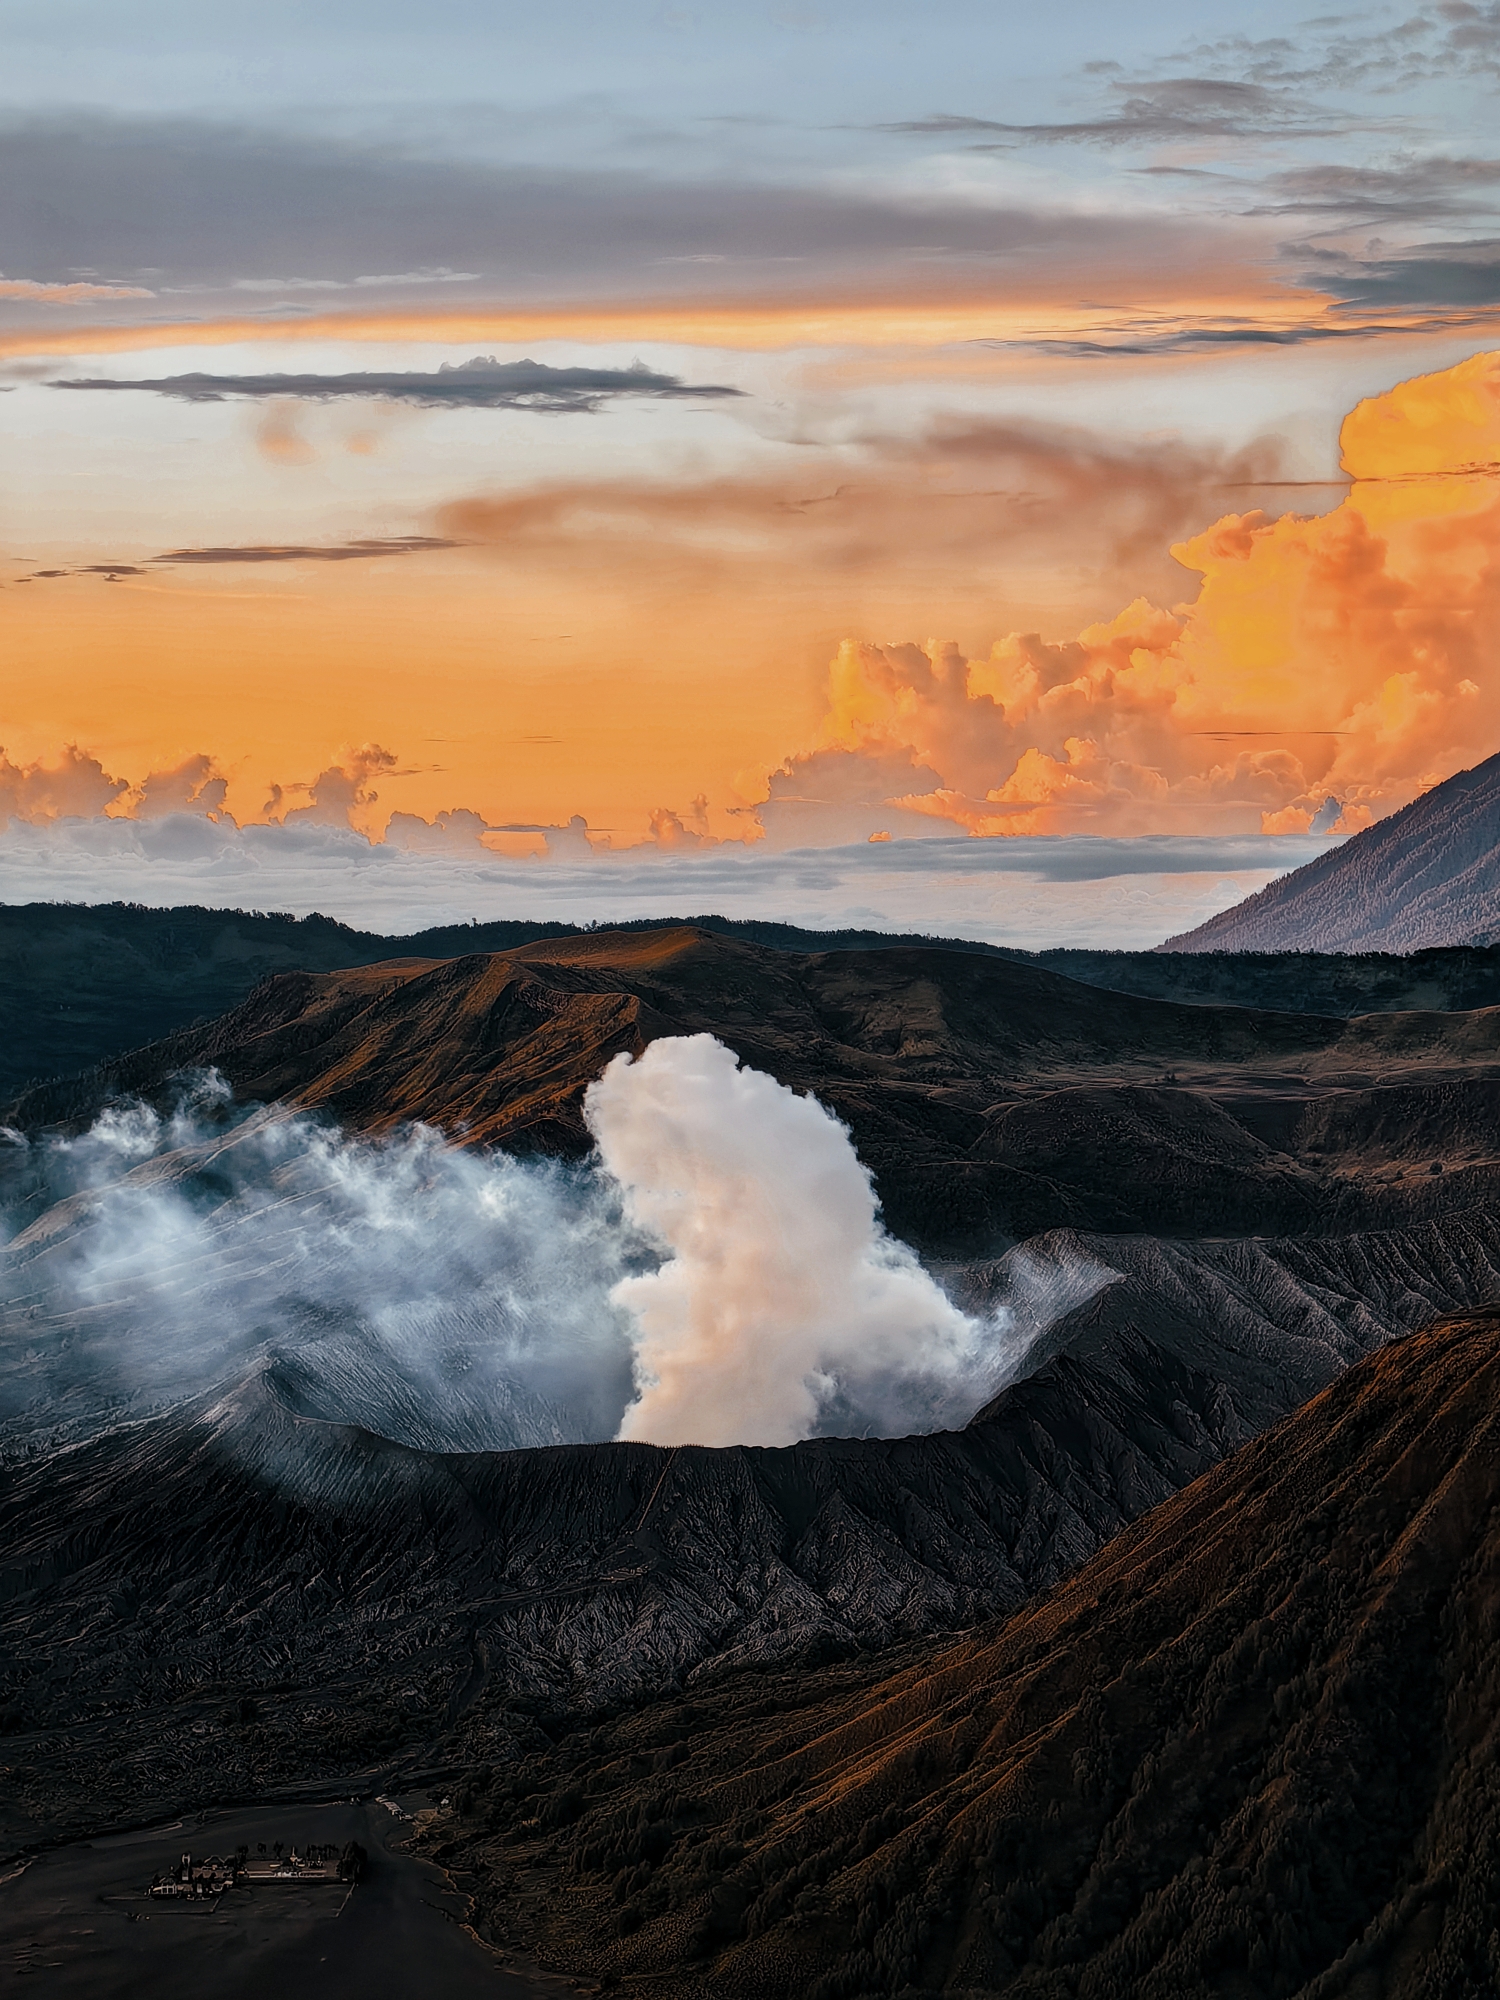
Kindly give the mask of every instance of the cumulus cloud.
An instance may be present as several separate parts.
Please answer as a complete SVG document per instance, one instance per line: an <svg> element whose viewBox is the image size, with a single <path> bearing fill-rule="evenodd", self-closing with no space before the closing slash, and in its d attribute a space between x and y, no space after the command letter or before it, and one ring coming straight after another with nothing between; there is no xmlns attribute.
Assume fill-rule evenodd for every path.
<svg viewBox="0 0 1500 2000"><path fill-rule="evenodd" d="M430 822L418 815L398 811L392 814L385 829L384 840L389 845L408 852L470 852L482 849L484 834L492 830L483 816L466 808L440 810Z"/></svg>
<svg viewBox="0 0 1500 2000"><path fill-rule="evenodd" d="M357 827L369 808L376 804L380 797L371 780L396 770L398 761L395 754L372 742L349 751L342 762L326 766L310 783L275 787L272 800L284 824L345 829ZM288 793L306 793L307 804L289 807L285 803Z"/></svg>
<svg viewBox="0 0 1500 2000"><path fill-rule="evenodd" d="M169 769L150 772L139 784L124 795L124 809L137 820L156 820L179 814L188 814L215 817L223 811L229 781L218 770L212 756L200 752Z"/></svg>
<svg viewBox="0 0 1500 2000"><path fill-rule="evenodd" d="M96 757L69 744L53 765L40 760L17 766L0 746L0 822L11 820L35 823L99 814L128 789L128 781L110 776Z"/></svg>
<svg viewBox="0 0 1500 2000"><path fill-rule="evenodd" d="M692 384L637 364L629 368L555 367L529 360L503 362L481 355L461 364L444 364L434 371L370 371L339 374L276 374L221 376L198 372L162 378L67 378L50 383L52 388L91 391L144 391L197 404L237 399L316 402L353 398L393 401L430 409L514 409L553 413L594 412L614 398L709 399L736 397L743 392L722 384Z"/></svg>
<svg viewBox="0 0 1500 2000"><path fill-rule="evenodd" d="M1500 461L1500 356L1486 354L1361 403L1342 427L1350 494L1327 515L1230 513L1173 548L1178 562L1202 578L1195 600L1168 610L1143 599L1065 642L1014 632L974 659L951 644L844 644L831 670L820 740L777 774L785 791L815 790L841 755L857 777L904 758L939 780L888 795L892 807L960 825L977 835L1176 830L1352 831L1500 746L1500 695L1487 640L1500 614L1500 575L1492 558L1500 522L1493 472Z"/></svg>
<svg viewBox="0 0 1500 2000"><path fill-rule="evenodd" d="M845 1129L822 1105L745 1066L711 1035L658 1039L637 1059L618 1055L587 1093L585 1114L605 1169L621 1183L627 1218L669 1253L657 1269L620 1278L610 1295L635 1323L635 1393L619 1435L670 1444L784 1444L811 1433L836 1409L844 1415L834 1429L929 1430L966 1419L1006 1370L1009 1316L984 1324L959 1311L909 1251L881 1229L873 1187Z"/></svg>

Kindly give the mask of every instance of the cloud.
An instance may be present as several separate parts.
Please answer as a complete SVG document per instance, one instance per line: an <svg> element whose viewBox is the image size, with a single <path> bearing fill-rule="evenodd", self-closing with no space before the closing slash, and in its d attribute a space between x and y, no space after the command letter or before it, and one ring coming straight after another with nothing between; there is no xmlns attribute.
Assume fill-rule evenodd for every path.
<svg viewBox="0 0 1500 2000"><path fill-rule="evenodd" d="M1373 317L1351 311L1347 316L1318 318L1170 315L1132 314L1098 321L1087 337L1028 336L977 343L998 348L1082 359L1108 359L1216 352L1234 348L1290 347L1362 340L1381 335L1412 337L1424 334L1453 334L1468 326L1489 326L1489 313L1461 309L1466 302L1419 295L1421 281L1411 286L1411 297L1378 299L1379 279L1372 284L1365 304L1384 303L1384 317ZM1325 294L1347 294L1356 304L1361 278L1323 273L1308 275L1307 286ZM1338 259L1341 273L1350 270L1348 259ZM1412 310L1419 306L1431 308L1423 314Z"/></svg>
<svg viewBox="0 0 1500 2000"><path fill-rule="evenodd" d="M1210 74L1244 80L1268 87L1306 87L1389 92L1441 77L1483 80L1500 72L1500 7L1491 0L1475 5L1469 0L1443 0L1427 12L1404 13L1388 27L1364 12L1348 11L1317 16L1301 24L1300 32L1260 39L1238 34L1193 44L1179 59Z"/></svg>
<svg viewBox="0 0 1500 2000"><path fill-rule="evenodd" d="M1321 136L1343 128L1346 121L1293 99L1286 92L1258 83L1222 78L1187 76L1160 79L1146 84L1112 83L1108 88L1120 101L1095 118L1047 123L1012 123L946 113L881 125L878 130L921 137L992 134L1010 144L1090 143L1107 145L1152 144L1185 139L1261 137L1275 135Z"/></svg>
<svg viewBox="0 0 1500 2000"><path fill-rule="evenodd" d="M961 836L787 851L728 843L707 850L592 849L532 861L460 847L423 851L373 842L348 828L299 820L238 828L227 820L180 814L154 821L91 817L12 826L0 834L0 891L6 901L143 902L159 908L185 904L326 914L388 935L499 916L605 924L629 918L680 918L707 910L827 929L854 927L969 938L1039 948L1055 945L1143 948L1188 929L1327 849L1324 837L973 839Z"/></svg>
<svg viewBox="0 0 1500 2000"><path fill-rule="evenodd" d="M908 191L811 181L656 177L619 168L572 171L420 157L410 150L183 120L119 119L82 113L14 122L0 130L0 186L46 188L46 204L12 206L0 220L0 256L50 266L150 274L150 288L199 314L209 300L297 305L316 295L407 293L413 274L485 272L506 301L671 293L699 296L707 270L720 291L805 293L810 268L837 293L857 273L884 286L898 272L922 296L932 289L932 245L1013 278L1016 259L1089 268L1096 287L1110 270L1138 282L1141 268L1175 252L1179 269L1191 232L1171 217L1104 215L998 199L987 204L937 188ZM288 283L262 290L279 273Z"/></svg>
<svg viewBox="0 0 1500 2000"><path fill-rule="evenodd" d="M529 360L504 363L483 355L461 364L444 364L435 371L356 372L336 375L290 374L219 376L198 372L157 379L76 378L52 381L52 388L100 391L146 391L194 403L263 398L306 401L358 398L405 402L421 408L517 409L551 413L593 412L615 397L638 396L662 399L736 398L743 392L724 385L688 383L637 364L631 368L555 367Z"/></svg>
<svg viewBox="0 0 1500 2000"><path fill-rule="evenodd" d="M218 771L212 756L200 753L186 759L171 769L154 771L122 798L124 809L137 820L156 820L179 814L190 814L215 817L223 811L229 781Z"/></svg>
<svg viewBox="0 0 1500 2000"><path fill-rule="evenodd" d="M1038 556L1077 566L1085 546L1098 570L1149 574L1152 587L1168 587L1173 570L1166 546L1218 509L1224 489L1253 493L1262 481L1273 488L1284 470L1282 445L1266 439L1234 452L1175 439L1109 440L1081 429L1037 423L942 419L916 437L866 436L836 450L807 446L789 471L680 481L610 479L561 481L454 501L437 514L441 531L533 576L542 568L616 576L629 585L740 579L760 591L782 591L789 576L816 576L827 607L839 594L908 579L914 596L939 599L949 587L1008 594L1017 568Z"/></svg>
<svg viewBox="0 0 1500 2000"><path fill-rule="evenodd" d="M482 815L464 807L439 811L431 823L418 815L399 811L392 814L383 836L386 843L407 852L424 853L475 852L483 849L483 835L492 830Z"/></svg>
<svg viewBox="0 0 1500 2000"><path fill-rule="evenodd" d="M368 538L333 544L259 544L173 549L153 559L160 565L212 565L302 561L319 562L340 562L415 554L461 546L447 537L411 536L392 538Z"/></svg>
<svg viewBox="0 0 1500 2000"><path fill-rule="evenodd" d="M1402 155L1384 165L1326 162L1272 174L1262 183L1265 199L1255 211L1277 215L1318 213L1368 223L1425 220L1434 216L1492 211L1500 184L1500 162L1492 158Z"/></svg>
<svg viewBox="0 0 1500 2000"><path fill-rule="evenodd" d="M59 305L69 305L96 301L150 299L157 295L147 288L86 281L51 282L9 278L0 275L0 299Z"/></svg>
<svg viewBox="0 0 1500 2000"><path fill-rule="evenodd" d="M1407 308L1458 309L1490 308L1500 302L1500 238L1482 242L1413 245L1392 256L1362 259L1335 252L1323 254L1304 280L1309 286L1338 297L1352 308L1380 308L1387 311Z"/></svg>
<svg viewBox="0 0 1500 2000"><path fill-rule="evenodd" d="M396 770L397 756L376 743L368 743L348 753L343 762L325 767L308 785L275 786L274 791L282 824L344 828L357 827L380 797L371 780ZM287 808L284 803L287 792L306 792L308 804Z"/></svg>
<svg viewBox="0 0 1500 2000"><path fill-rule="evenodd" d="M251 292L332 291L380 287L401 288L419 286L475 282L482 277L482 273L437 268L396 273L360 275L350 279L290 277L238 278L232 281L231 289Z"/></svg>
<svg viewBox="0 0 1500 2000"><path fill-rule="evenodd" d="M1352 487L1346 499L1325 515L1230 513L1173 549L1179 563L1202 578L1195 600L1169 611L1142 599L1062 644L1015 632L975 659L950 644L844 644L829 675L827 708L817 742L779 774L791 788L828 781L829 762L842 754L861 777L876 760L907 758L941 781L891 797L891 804L988 835L1179 830L1351 831L1500 747L1500 692L1489 637L1500 622L1500 489L1500 354L1481 354L1449 370L1403 383L1351 411L1340 436Z"/></svg>
<svg viewBox="0 0 1500 2000"><path fill-rule="evenodd" d="M23 766L15 765L0 746L0 825L9 820L41 824L61 818L86 817L100 813L129 789L126 780L109 776L97 758L69 744L51 766L39 760Z"/></svg>

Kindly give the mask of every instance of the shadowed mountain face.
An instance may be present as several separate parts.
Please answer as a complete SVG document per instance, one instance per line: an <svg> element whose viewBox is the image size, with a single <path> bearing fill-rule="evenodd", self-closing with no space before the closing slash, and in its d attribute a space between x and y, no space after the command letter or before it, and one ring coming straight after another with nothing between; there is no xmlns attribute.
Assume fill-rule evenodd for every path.
<svg viewBox="0 0 1500 2000"><path fill-rule="evenodd" d="M1500 1318L1447 1324L1382 1350L1276 1429L1155 1510L997 1632L819 1676L739 1678L566 1741L499 1780L481 1770L432 1836L442 1854L479 1874L479 1925L495 1937L536 1929L552 1962L625 1980L633 1992L824 2000L891 1994L1197 2000L1226 1995L1462 2000L1494 1992L1500 1976L1500 1793L1494 1753L1500 1710Z"/></svg>
<svg viewBox="0 0 1500 2000"><path fill-rule="evenodd" d="M1446 781L1403 809L1188 933L1168 940L1165 949L1181 952L1395 952L1492 943L1500 934L1500 755Z"/></svg>
<svg viewBox="0 0 1500 2000"><path fill-rule="evenodd" d="M1384 1237L1197 1247L1094 1237L1032 1244L1029 1257L1110 1261L1123 1277L1048 1332L1036 1366L961 1432L905 1439L819 1439L781 1450L607 1445L471 1454L416 1452L360 1426L364 1384L274 1361L226 1393L0 1469L0 1851L31 1835L167 1814L197 1802L362 1772L371 1787L456 1761L505 1763L562 1727L680 1687L709 1688L728 1671L845 1656L1005 1613L1069 1573L1107 1540L1391 1337L1453 1309L1494 1299L1500 1279L1500 1230L1487 1218L1455 1219ZM979 1267L967 1275L976 1300L1005 1273Z"/></svg>
<svg viewBox="0 0 1500 2000"><path fill-rule="evenodd" d="M408 937L372 936L319 916L304 918L191 907L157 910L132 905L74 906L0 906L0 1103L34 1082L70 1075L239 1006L262 979L283 971L329 972L411 956L434 959L513 950L549 938L586 938L575 925L509 921L442 927ZM1011 960L1094 985L1151 997L1345 1016L1374 1010L1469 1009L1500 1005L1500 949L1430 951L1403 957L1060 950L1031 954L964 940L893 938L871 931L814 932L776 923L706 917L690 919L700 929L769 949L806 953L912 945ZM663 926L642 920L622 927L629 933Z"/></svg>
<svg viewBox="0 0 1500 2000"><path fill-rule="evenodd" d="M32 1089L6 1115L23 1128L89 1117L110 1094L161 1095L174 1072L212 1064L243 1098L317 1107L358 1131L423 1119L461 1141L566 1155L586 1151L582 1093L613 1056L667 1035L713 1032L752 1066L819 1097L849 1125L896 1233L928 1249L968 1255L1055 1226L1192 1235L1396 1226L1500 1197L1495 1097L1500 1090L1500 1010L1332 1018L1221 1006L1187 1006L1101 990L1006 960L924 947L798 955L682 927L537 942L505 955L396 962L342 973L276 975L233 1012L76 1080ZM1440 1191L1421 1176L1447 1174Z"/></svg>
<svg viewBox="0 0 1500 2000"><path fill-rule="evenodd" d="M216 1065L242 1099L310 1105L358 1132L424 1118L461 1142L565 1154L585 1147L582 1092L610 1058L666 1035L712 1031L753 1065L825 1100L847 1121L899 1235L954 1258L945 1280L968 1307L1028 1296L1018 1268L1103 1266L1114 1282L1049 1324L1044 1285L1029 1326L1028 1371L961 1432L902 1439L818 1439L780 1451L579 1444L534 1451L446 1450L352 1337L272 1343L252 1370L225 1345L209 1393L118 1405L49 1436L57 1411L7 1406L0 1479L0 1837L5 1844L309 1781L395 1783L420 1771L509 1761L574 1724L683 1688L707 1699L727 1673L773 1674L1005 1615L1393 1336L1498 1298L1500 1014L1387 1013L1348 1020L1120 996L993 956L923 948L798 954L680 927L536 942L513 952L270 978L238 1009L79 1080L30 1091L6 1117L29 1128L86 1123L112 1095L169 1099L180 1070ZM108 1337L113 1299L49 1317L47 1273L87 1248L90 1199L47 1202L25 1145L1 1153L23 1278L0 1319L8 1398ZM234 1230L212 1138L130 1170L179 1185ZM546 1438L546 1411L520 1411L515 1436Z"/></svg>

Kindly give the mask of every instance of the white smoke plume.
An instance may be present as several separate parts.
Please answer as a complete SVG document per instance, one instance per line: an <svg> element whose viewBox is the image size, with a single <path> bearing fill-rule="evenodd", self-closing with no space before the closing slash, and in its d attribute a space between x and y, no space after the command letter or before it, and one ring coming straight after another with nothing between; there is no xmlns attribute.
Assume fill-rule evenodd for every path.
<svg viewBox="0 0 1500 2000"><path fill-rule="evenodd" d="M214 1076L196 1078L178 1109L164 1116L139 1103L107 1110L83 1136L0 1145L12 1239L0 1255L0 1441L84 1436L105 1422L162 1408L266 1364L309 1414L364 1426L403 1443L434 1449L502 1448L610 1438L631 1390L630 1329L608 1292L641 1252L611 1186L592 1171L456 1149L420 1126L379 1141L357 1140L305 1116L238 1108Z"/></svg>
<svg viewBox="0 0 1500 2000"><path fill-rule="evenodd" d="M811 1435L894 1435L961 1424L1010 1377L1049 1314L1028 1310L1029 1289L1003 1280L982 1317L961 1312L906 1247L881 1229L872 1185L844 1127L821 1105L746 1067L711 1036L653 1042L639 1061L617 1058L586 1098L599 1157L575 1166L454 1148L425 1127L362 1140L300 1113L237 1105L213 1072L182 1079L176 1108L113 1106L79 1136L0 1134L0 1456L44 1450L269 1368L281 1395L308 1415L364 1427L417 1448L472 1451L611 1439L776 1444Z"/></svg>
<svg viewBox="0 0 1500 2000"><path fill-rule="evenodd" d="M785 1444L825 1427L881 1433L926 1430L967 1419L1003 1366L1007 1313L984 1323L961 1313L908 1249L881 1228L870 1174L859 1161L847 1130L824 1106L745 1066L711 1035L656 1040L638 1060L618 1055L586 1095L586 1116L605 1167L623 1187L626 1215L670 1253L657 1270L624 1276L610 1294L636 1323L636 1395L624 1417L619 1436L675 1444Z"/></svg>

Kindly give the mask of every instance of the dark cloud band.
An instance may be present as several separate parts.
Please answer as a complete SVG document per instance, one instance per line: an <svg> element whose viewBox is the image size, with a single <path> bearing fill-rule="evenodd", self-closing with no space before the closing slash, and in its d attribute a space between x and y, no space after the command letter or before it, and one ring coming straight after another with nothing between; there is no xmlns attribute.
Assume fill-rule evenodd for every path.
<svg viewBox="0 0 1500 2000"><path fill-rule="evenodd" d="M458 541L437 537L416 536L399 538L355 540L341 545L251 545L179 549L163 553L154 560L161 564L217 564L286 562L295 561L338 562L422 553L462 546Z"/></svg>
<svg viewBox="0 0 1500 2000"><path fill-rule="evenodd" d="M517 409L554 413L592 412L613 398L716 399L737 397L743 392L723 384L691 384L637 365L627 369L557 368L527 359L505 364L483 355L461 364L446 364L432 372L409 371L221 376L198 372L163 378L141 379L88 378L53 381L49 387L93 391L146 391L196 404L236 399L289 398L314 401L355 398L395 401L426 408Z"/></svg>

